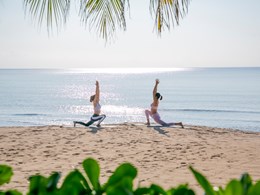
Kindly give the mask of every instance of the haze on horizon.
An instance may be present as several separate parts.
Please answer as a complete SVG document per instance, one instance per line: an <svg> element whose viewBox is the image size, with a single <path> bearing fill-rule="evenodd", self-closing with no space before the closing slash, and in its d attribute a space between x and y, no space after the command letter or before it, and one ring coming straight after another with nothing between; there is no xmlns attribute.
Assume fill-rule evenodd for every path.
<svg viewBox="0 0 260 195"><path fill-rule="evenodd" d="M126 13L127 19L127 30L124 32L117 31L117 37L113 42L105 44L105 41L97 36L94 31L90 31L82 25L77 13L77 5L72 3L69 20L66 24L65 28L60 29L57 34L55 28L49 37L45 24L39 29L29 14L25 14L23 4L23 0L0 0L0 68L95 68L110 67L121 68L150 67L157 68L214 67L260 67L260 1L256 0L242 1L243 0L217 1L212 0L204 1L198 1L192 0L190 4L188 13L184 18L180 20L180 25L168 32L166 29L159 38L153 30L154 26L154 21L149 12L149 0L143 0L139 2L130 0L130 18Z"/></svg>

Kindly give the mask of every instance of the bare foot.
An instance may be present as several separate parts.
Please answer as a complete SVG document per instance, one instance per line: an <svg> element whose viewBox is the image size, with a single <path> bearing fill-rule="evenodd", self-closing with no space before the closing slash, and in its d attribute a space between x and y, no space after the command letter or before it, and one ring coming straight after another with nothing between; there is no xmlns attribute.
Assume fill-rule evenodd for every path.
<svg viewBox="0 0 260 195"><path fill-rule="evenodd" d="M150 126L150 123L148 122L146 123L145 124L145 125Z"/></svg>
<svg viewBox="0 0 260 195"><path fill-rule="evenodd" d="M184 124L183 126L182 122L180 122L181 127L184 128Z"/></svg>

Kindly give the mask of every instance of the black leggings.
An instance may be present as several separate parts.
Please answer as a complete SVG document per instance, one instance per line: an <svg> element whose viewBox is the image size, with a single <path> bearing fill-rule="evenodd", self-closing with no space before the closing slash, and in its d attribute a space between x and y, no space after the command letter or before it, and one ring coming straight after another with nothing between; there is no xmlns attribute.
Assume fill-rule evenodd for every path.
<svg viewBox="0 0 260 195"><path fill-rule="evenodd" d="M74 121L74 124L80 124L84 126L88 126L87 127L93 124L94 122L99 121L97 125L98 127L102 121L106 118L106 115L99 115L95 114L89 119L91 120L87 123L86 123L79 121Z"/></svg>

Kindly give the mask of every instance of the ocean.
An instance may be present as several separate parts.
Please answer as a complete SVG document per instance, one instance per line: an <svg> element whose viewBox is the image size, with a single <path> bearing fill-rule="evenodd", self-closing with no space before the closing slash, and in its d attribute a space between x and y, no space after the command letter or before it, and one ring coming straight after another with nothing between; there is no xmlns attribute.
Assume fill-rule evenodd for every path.
<svg viewBox="0 0 260 195"><path fill-rule="evenodd" d="M149 109L152 101L152 92L156 78L161 79L157 90L162 94L163 99L160 103L158 111L165 122L177 122L182 121L184 124L237 129L260 132L260 68L194 68L172 69L110 69L105 69L13 69L0 69L0 126L29 126L52 125L72 125L72 120L88 121L93 111L89 98L95 91L95 81L99 80L100 84L101 94L100 104L102 105L102 112L107 115L104 124L115 124L127 122L146 122L144 110Z"/></svg>

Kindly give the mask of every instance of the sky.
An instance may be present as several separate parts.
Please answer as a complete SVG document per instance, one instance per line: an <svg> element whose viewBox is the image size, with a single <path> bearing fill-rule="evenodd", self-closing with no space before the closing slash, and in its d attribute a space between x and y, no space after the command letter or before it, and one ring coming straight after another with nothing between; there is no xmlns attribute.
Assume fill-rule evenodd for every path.
<svg viewBox="0 0 260 195"><path fill-rule="evenodd" d="M165 31L159 37L154 30L154 20L151 16L149 10L149 0L130 0L130 13L126 13L127 21L127 31L117 31L116 37L112 42L106 43L102 38L98 37L95 31L91 31L82 24L77 13L78 5L72 2L69 18L64 28L61 28L58 33L55 29L49 36L45 23L40 28L29 14L25 14L25 10L23 4L23 0L0 0L0 68L108 68L112 67L117 68L149 68L182 68L205 67L260 67L260 0L196 0L192 0L189 6L188 14L180 21L180 25Z"/></svg>

